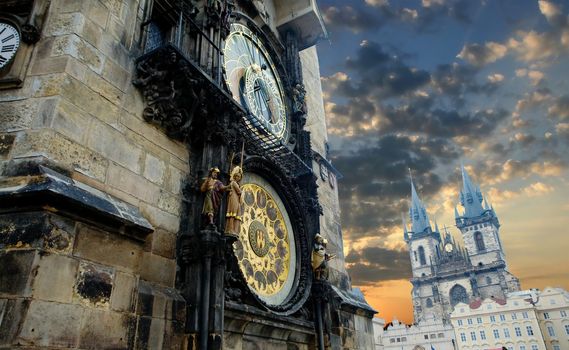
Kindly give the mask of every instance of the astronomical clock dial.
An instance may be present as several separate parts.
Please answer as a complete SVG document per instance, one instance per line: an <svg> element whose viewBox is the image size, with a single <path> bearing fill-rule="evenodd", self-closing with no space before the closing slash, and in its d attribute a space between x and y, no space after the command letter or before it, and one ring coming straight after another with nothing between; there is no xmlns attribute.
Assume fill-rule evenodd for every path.
<svg viewBox="0 0 569 350"><path fill-rule="evenodd" d="M451 253L452 252L454 248L452 244L450 243L446 243L444 247L445 251L449 253Z"/></svg>
<svg viewBox="0 0 569 350"><path fill-rule="evenodd" d="M291 293L296 273L296 247L291 223L283 203L272 186L262 178L254 174L245 174L241 188L242 223L238 241L234 243L234 249L241 270L251 291L266 304L276 306L281 305Z"/></svg>
<svg viewBox="0 0 569 350"><path fill-rule="evenodd" d="M254 119L254 124L267 131L279 139L284 137L287 127L286 109L283 96L282 84L278 76L276 68L262 42L250 29L240 24L232 24L230 33L226 40L224 50L224 58L225 78L232 95L243 107L249 111Z"/></svg>
<svg viewBox="0 0 569 350"><path fill-rule="evenodd" d="M1 69L8 65L14 57L20 45L20 37L19 32L16 27L8 23L0 22L0 69Z"/></svg>

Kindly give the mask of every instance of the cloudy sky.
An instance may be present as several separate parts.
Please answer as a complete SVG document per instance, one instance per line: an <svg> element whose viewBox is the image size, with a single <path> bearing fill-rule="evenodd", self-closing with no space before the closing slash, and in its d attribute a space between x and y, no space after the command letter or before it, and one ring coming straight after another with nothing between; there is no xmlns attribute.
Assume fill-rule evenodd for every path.
<svg viewBox="0 0 569 350"><path fill-rule="evenodd" d="M412 322L410 271L408 253L402 238L401 214L408 211L410 192L408 168L412 171L417 187L431 218L458 236L452 212L458 201L459 169L462 161L494 206L502 225L501 232L510 270L520 278L523 288L569 287L569 0L542 1L530 0L358 0L320 0L319 5L330 33L330 39L319 44L323 88L334 164L343 174L340 189L346 258L354 285L362 288L370 302L388 322L394 317L407 322Z"/></svg>

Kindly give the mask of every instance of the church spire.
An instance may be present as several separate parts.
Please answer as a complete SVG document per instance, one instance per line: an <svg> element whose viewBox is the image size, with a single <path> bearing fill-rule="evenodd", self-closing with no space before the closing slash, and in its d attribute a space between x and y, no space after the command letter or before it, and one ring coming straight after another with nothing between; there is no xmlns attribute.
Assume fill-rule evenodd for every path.
<svg viewBox="0 0 569 350"><path fill-rule="evenodd" d="M461 165L461 169L463 182L463 187L460 193L460 200L461 204L464 208L464 217L476 217L481 216L484 211L482 205L483 197L479 187L474 184L471 180L463 165Z"/></svg>
<svg viewBox="0 0 569 350"><path fill-rule="evenodd" d="M417 193L410 172L411 192L411 205L409 211L411 222L412 228L412 232L416 234L424 232L428 228L431 232L430 222L425 208Z"/></svg>

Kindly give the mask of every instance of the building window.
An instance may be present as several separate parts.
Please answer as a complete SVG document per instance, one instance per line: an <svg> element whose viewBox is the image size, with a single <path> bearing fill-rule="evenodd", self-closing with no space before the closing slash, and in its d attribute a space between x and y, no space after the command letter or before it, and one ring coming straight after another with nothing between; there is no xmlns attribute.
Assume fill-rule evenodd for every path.
<svg viewBox="0 0 569 350"><path fill-rule="evenodd" d="M426 303L426 307L429 308L433 307L433 303L431 299L429 298L427 298Z"/></svg>
<svg viewBox="0 0 569 350"><path fill-rule="evenodd" d="M565 310L561 310L560 312L560 316L563 317L567 317L567 312Z"/></svg>
<svg viewBox="0 0 569 350"><path fill-rule="evenodd" d="M406 337L402 337L401 340L402 342L406 342L407 338Z"/></svg>
<svg viewBox="0 0 569 350"><path fill-rule="evenodd" d="M486 278L486 282L489 286L492 282L492 279L488 276Z"/></svg>
<svg viewBox="0 0 569 350"><path fill-rule="evenodd" d="M538 345L534 344L531 345L532 350L539 350L538 347Z"/></svg>
<svg viewBox="0 0 569 350"><path fill-rule="evenodd" d="M493 335L495 339L499 339L500 338L499 333L500 332L496 329L493 330Z"/></svg>
<svg viewBox="0 0 569 350"><path fill-rule="evenodd" d="M521 328L519 327L515 327L515 333L517 337L521 337L522 335Z"/></svg>
<svg viewBox="0 0 569 350"><path fill-rule="evenodd" d="M472 325L473 323L473 321L470 317L467 321L468 325Z"/></svg>
<svg viewBox="0 0 569 350"><path fill-rule="evenodd" d="M396 340L398 343L401 342L401 338L398 337Z"/></svg>
<svg viewBox="0 0 569 350"><path fill-rule="evenodd" d="M451 288L450 292L450 296L451 306L453 307L457 304L461 302L467 304L469 299L465 288L458 284Z"/></svg>
<svg viewBox="0 0 569 350"><path fill-rule="evenodd" d="M544 312L543 317L544 315L544 319L550 319L549 313L548 312Z"/></svg>
<svg viewBox="0 0 569 350"><path fill-rule="evenodd" d="M486 251L485 250L485 246L482 233L478 231L474 233L474 237L477 251L480 252Z"/></svg>
<svg viewBox="0 0 569 350"><path fill-rule="evenodd" d="M473 330L472 332L470 332L471 339L472 341L476 341L476 334Z"/></svg>
<svg viewBox="0 0 569 350"><path fill-rule="evenodd" d="M554 344L553 346L553 350L560 350L560 346L558 344Z"/></svg>
<svg viewBox="0 0 569 350"><path fill-rule="evenodd" d="M547 326L547 330L550 337L555 337L555 332L553 327L551 326Z"/></svg>
<svg viewBox="0 0 569 350"><path fill-rule="evenodd" d="M565 325L564 327L567 335L569 335L569 325Z"/></svg>
<svg viewBox="0 0 569 350"><path fill-rule="evenodd" d="M422 265L426 265L426 260L424 248L421 246L419 246L418 250L419 254L419 258L421 266Z"/></svg>
<svg viewBox="0 0 569 350"><path fill-rule="evenodd" d="M534 334L532 326L526 326L526 328L528 336L533 336Z"/></svg>
<svg viewBox="0 0 569 350"><path fill-rule="evenodd" d="M505 328L503 329L504 333L504 337L506 338L510 338L510 334L509 329Z"/></svg>
<svg viewBox="0 0 569 350"><path fill-rule="evenodd" d="M480 324L482 324L482 318L480 317L477 318L477 323Z"/></svg>
<svg viewBox="0 0 569 350"><path fill-rule="evenodd" d="M529 317L527 312L523 312L522 316L523 316L524 319L528 319Z"/></svg>
<svg viewBox="0 0 569 350"><path fill-rule="evenodd" d="M517 314L516 313L512 313L511 316L512 320L517 320Z"/></svg>
<svg viewBox="0 0 569 350"><path fill-rule="evenodd" d="M444 333L439 333L438 336L438 338L444 338Z"/></svg>
<svg viewBox="0 0 569 350"><path fill-rule="evenodd" d="M524 345L520 345L520 350L526 350L526 346Z"/></svg>
<svg viewBox="0 0 569 350"><path fill-rule="evenodd" d="M506 319L505 315L501 314L498 316L500 317L500 321L505 321Z"/></svg>
<svg viewBox="0 0 569 350"><path fill-rule="evenodd" d="M391 338L390 341L390 343L395 343L395 339L393 338Z"/></svg>
<svg viewBox="0 0 569 350"><path fill-rule="evenodd" d="M436 338L436 334L431 334L430 337L431 339L435 339Z"/></svg>
<svg viewBox="0 0 569 350"><path fill-rule="evenodd" d="M461 340L462 342L466 342L466 337L465 333L460 333Z"/></svg>
<svg viewBox="0 0 569 350"><path fill-rule="evenodd" d="M486 340L486 338L485 331L481 330L483 331L480 331L480 336L481 340Z"/></svg>
<svg viewBox="0 0 569 350"><path fill-rule="evenodd" d="M496 321L496 319L494 315L490 316L490 321L493 323L497 322Z"/></svg>
<svg viewBox="0 0 569 350"><path fill-rule="evenodd" d="M458 320L458 325L461 326L463 325L463 320Z"/></svg>

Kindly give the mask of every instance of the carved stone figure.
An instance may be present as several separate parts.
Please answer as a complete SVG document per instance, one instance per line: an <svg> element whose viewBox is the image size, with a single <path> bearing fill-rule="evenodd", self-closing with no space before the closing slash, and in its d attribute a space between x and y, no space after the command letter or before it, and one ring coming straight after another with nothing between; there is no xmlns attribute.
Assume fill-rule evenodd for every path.
<svg viewBox="0 0 569 350"><path fill-rule="evenodd" d="M219 209L221 201L221 193L226 189L222 182L218 180L219 169L216 166L210 169L207 179L206 177L201 186L200 190L205 193L204 203L203 205L202 214L207 217L208 221L208 225L214 225L214 219L215 215Z"/></svg>
<svg viewBox="0 0 569 350"><path fill-rule="evenodd" d="M293 112L296 114L306 114L306 106L305 101L306 95L306 91L303 85L299 84L296 84L293 89Z"/></svg>
<svg viewBox="0 0 569 350"><path fill-rule="evenodd" d="M314 239L312 255L312 265L314 276L316 280L327 280L329 271L328 270L328 261L334 258L334 256L329 254L326 251L327 241L321 234L316 234Z"/></svg>
<svg viewBox="0 0 569 350"><path fill-rule="evenodd" d="M227 191L229 191L228 197L226 219L226 223L225 234L237 236L239 234L241 222L242 221L241 214L241 193L240 182L243 176L243 170L237 165L232 171L230 176L231 180L227 187Z"/></svg>

